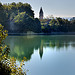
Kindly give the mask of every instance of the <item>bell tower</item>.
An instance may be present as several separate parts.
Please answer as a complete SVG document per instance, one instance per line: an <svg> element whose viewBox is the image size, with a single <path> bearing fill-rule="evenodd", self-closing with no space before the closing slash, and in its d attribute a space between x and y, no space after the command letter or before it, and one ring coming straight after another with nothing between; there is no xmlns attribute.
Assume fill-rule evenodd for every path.
<svg viewBox="0 0 75 75"><path fill-rule="evenodd" d="M43 19L43 11L41 6L39 14L39 18L40 20Z"/></svg>

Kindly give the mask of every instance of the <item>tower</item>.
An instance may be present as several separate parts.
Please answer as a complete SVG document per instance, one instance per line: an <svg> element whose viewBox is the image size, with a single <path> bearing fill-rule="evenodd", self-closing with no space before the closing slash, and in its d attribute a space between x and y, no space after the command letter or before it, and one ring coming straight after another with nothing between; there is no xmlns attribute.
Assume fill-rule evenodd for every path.
<svg viewBox="0 0 75 75"><path fill-rule="evenodd" d="M40 20L43 19L43 11L41 6L39 14L39 18Z"/></svg>

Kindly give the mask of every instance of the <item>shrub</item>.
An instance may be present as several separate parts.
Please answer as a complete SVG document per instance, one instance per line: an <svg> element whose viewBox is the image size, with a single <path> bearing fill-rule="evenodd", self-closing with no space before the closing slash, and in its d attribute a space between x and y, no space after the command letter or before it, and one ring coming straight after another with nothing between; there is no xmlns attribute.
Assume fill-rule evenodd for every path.
<svg viewBox="0 0 75 75"><path fill-rule="evenodd" d="M20 64L19 68L16 64L16 58L12 57L10 59L10 55L9 57L8 55L10 51L10 50L9 46L5 45L3 40L8 36L8 31L7 30L3 30L3 27L0 23L0 73L3 75L26 75L26 72L23 72L22 67L24 64L25 59L26 61L26 57L24 57L24 58Z"/></svg>

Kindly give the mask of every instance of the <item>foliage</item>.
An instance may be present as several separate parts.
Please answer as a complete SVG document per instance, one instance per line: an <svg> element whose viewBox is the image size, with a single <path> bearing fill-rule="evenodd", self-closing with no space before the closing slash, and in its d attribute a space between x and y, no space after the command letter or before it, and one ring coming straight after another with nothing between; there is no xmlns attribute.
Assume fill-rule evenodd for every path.
<svg viewBox="0 0 75 75"><path fill-rule="evenodd" d="M51 32L70 32L71 30L75 31L74 29L75 29L75 27L74 27L74 21L68 21L67 19L63 19L59 17L59 18L57 18L55 19L53 18L53 19L43 20L41 21L42 28L44 28L44 29L42 29L44 33L45 30L46 32L50 33L50 30ZM47 28L48 28L48 29ZM46 29L47 29L47 30Z"/></svg>
<svg viewBox="0 0 75 75"><path fill-rule="evenodd" d="M0 45L4 39L8 36L7 31L8 30L3 30L3 27L5 27L0 24Z"/></svg>
<svg viewBox="0 0 75 75"><path fill-rule="evenodd" d="M24 33L29 31L33 32L40 33L42 29L42 32L46 33L55 32L75 32L75 20L69 21L67 19L63 19L59 17L60 18L53 19L55 18L51 15L52 16L48 16L48 18L44 19L39 21L38 19L34 18L34 11L32 9L31 5L27 3L21 3L23 2L15 3L15 2L8 4L4 4L0 3L0 22L5 28L6 29L7 29L9 33ZM41 21L41 25L40 23Z"/></svg>
<svg viewBox="0 0 75 75"><path fill-rule="evenodd" d="M4 10L6 10L7 14L8 12L8 17L14 12L16 15L20 12L26 12L29 16L34 17L34 11L32 9L31 5L27 3L21 3L23 2L16 3L14 2L10 4L3 4Z"/></svg>
<svg viewBox="0 0 75 75"><path fill-rule="evenodd" d="M40 22L36 17L35 19L30 16L25 13L27 12L22 12L20 13L15 17L13 21L14 21L15 26L17 26L18 30L16 31L20 30L18 31L22 33L25 32L30 31L37 32L37 33L41 32L41 26Z"/></svg>
<svg viewBox="0 0 75 75"><path fill-rule="evenodd" d="M22 2L16 3L14 2L10 4L4 4L0 3L0 22L5 28L6 29L9 31L10 29L11 31L10 26L10 20L11 22L14 18L14 17L18 15L18 13L25 12L27 12L25 13L34 18L34 11L32 9L31 5L27 3L20 3Z"/></svg>
<svg viewBox="0 0 75 75"><path fill-rule="evenodd" d="M0 2L0 7L1 5L0 10L0 22L5 28L6 29L7 29L9 33L24 33L30 31L38 33L41 32L41 25L39 20L35 18L34 17L34 11L32 9L31 5L27 3L21 3L23 2L16 3L14 2L10 4L3 4L3 6ZM6 24L8 25L5 25Z"/></svg>
<svg viewBox="0 0 75 75"><path fill-rule="evenodd" d="M4 75L16 75L14 74L19 75L24 75L25 74L26 75L26 72L23 73L22 68L23 64L24 66L24 60L25 62L26 58L25 56L21 63L19 68L16 64L16 58L12 57L10 58L8 55L8 54L10 51L10 50L9 46L5 45L3 41L8 35L6 30L3 30L3 27L0 23L0 73L2 73Z"/></svg>
<svg viewBox="0 0 75 75"><path fill-rule="evenodd" d="M7 18L6 11L4 9L3 5L0 3L0 22L1 24L5 24L6 20L7 22Z"/></svg>

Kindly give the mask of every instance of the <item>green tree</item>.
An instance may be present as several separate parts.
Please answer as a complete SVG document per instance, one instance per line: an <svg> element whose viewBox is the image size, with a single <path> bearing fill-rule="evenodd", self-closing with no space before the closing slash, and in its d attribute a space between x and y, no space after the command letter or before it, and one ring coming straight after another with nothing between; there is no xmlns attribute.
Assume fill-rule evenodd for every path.
<svg viewBox="0 0 75 75"><path fill-rule="evenodd" d="M0 23L4 25L5 25L6 21L7 23L7 18L6 13L2 4L0 2Z"/></svg>
<svg viewBox="0 0 75 75"><path fill-rule="evenodd" d="M23 12L19 13L14 19L14 22L15 24L18 28L19 32L25 32L30 31L37 32L41 32L41 26L40 22L37 18L35 19L31 17L27 14L25 13L27 12Z"/></svg>

